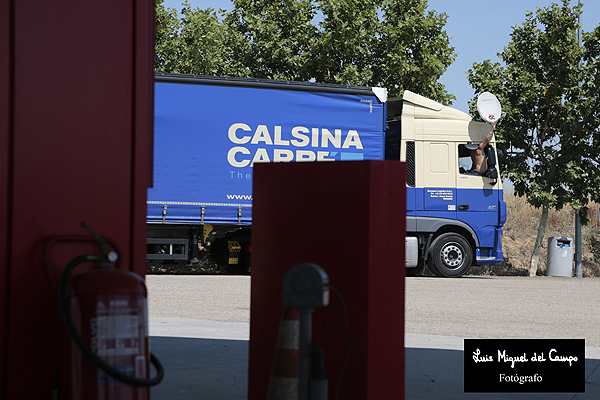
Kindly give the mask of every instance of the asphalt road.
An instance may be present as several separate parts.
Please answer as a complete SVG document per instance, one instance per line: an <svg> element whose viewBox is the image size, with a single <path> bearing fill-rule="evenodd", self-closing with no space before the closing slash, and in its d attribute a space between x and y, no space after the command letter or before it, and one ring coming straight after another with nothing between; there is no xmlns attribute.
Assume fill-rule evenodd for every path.
<svg viewBox="0 0 600 400"><path fill-rule="evenodd" d="M406 301L405 332L471 338L585 338L587 346L600 347L600 278L521 277L465 277L454 279L428 277L406 278ZM229 322L250 322L250 276L182 276L148 275L146 279L149 293L149 316L154 317L185 318Z"/></svg>

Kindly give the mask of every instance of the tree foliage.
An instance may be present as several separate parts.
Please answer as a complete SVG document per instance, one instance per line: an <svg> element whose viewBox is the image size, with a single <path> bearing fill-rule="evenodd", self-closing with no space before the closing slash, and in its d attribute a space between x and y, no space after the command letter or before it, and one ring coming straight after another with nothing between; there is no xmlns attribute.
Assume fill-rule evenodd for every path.
<svg viewBox="0 0 600 400"><path fill-rule="evenodd" d="M265 0L233 0L234 9L226 16L224 26L230 34L237 35L239 39L238 45L234 50L251 77L287 80L301 80L306 79L306 67L309 60L311 40L317 29L311 22L316 12L309 0L281 0L277 1Z"/></svg>
<svg viewBox="0 0 600 400"><path fill-rule="evenodd" d="M496 94L507 114L496 132L504 154L501 160L503 169L514 185L516 194L526 195L529 203L536 207L561 208L568 203L584 211L589 199L599 200L598 129L600 122L598 111L600 90L598 54L600 47L597 30L585 34L584 46L579 46L577 38L578 18L581 12L581 6L570 7L568 0L563 0L561 5L555 4L526 14L525 23L513 28L510 42L499 55L503 63L493 63L489 60L475 64L468 73L469 81L477 94L486 91ZM471 111L475 113L475 98L471 102Z"/></svg>
<svg viewBox="0 0 600 400"><path fill-rule="evenodd" d="M177 10L163 7L163 0L156 0L156 7L155 70L159 72L233 76L247 76L248 72L237 58L233 57L233 49L237 49L242 41L240 36L228 32L225 25L221 23L219 16L225 15L221 9L218 13L212 7L205 10L197 9L192 9L188 2L184 1L180 18L177 14Z"/></svg>
<svg viewBox="0 0 600 400"><path fill-rule="evenodd" d="M179 57L177 53L179 46L179 38L177 33L180 29L180 22L177 16L176 10L172 9L166 9L162 4L164 0L157 0L156 4L155 27L155 70L160 71L170 71L175 72L177 68L176 62Z"/></svg>
<svg viewBox="0 0 600 400"><path fill-rule="evenodd" d="M312 81L350 85L387 87L391 96L401 95L404 89L408 89L447 104L456 99L437 81L457 56L444 29L447 15L427 10L427 0L232 0L233 8L231 12L193 9L185 1L182 16L179 20L174 10L165 8L162 0L157 0L156 69L161 72L232 76L242 76L286 80Z"/></svg>
<svg viewBox="0 0 600 400"><path fill-rule="evenodd" d="M439 14L433 11L427 11L427 2L418 0L406 0L400 1L388 0L383 3L383 17L380 39L377 44L376 79L381 82L383 87L392 88L397 92L404 88L412 90L418 93L435 99L445 104L451 104L455 97L447 93L443 85L439 81L440 77L452 63L456 56L454 49L450 44L450 39L443 29L447 20L447 15L443 13Z"/></svg>

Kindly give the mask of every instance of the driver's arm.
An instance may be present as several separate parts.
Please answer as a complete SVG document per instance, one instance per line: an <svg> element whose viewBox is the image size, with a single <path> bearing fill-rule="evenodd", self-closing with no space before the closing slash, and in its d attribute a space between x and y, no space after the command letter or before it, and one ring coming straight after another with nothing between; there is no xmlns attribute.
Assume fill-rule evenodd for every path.
<svg viewBox="0 0 600 400"><path fill-rule="evenodd" d="M479 149L481 149L483 151L487 146L493 135L493 132L495 128L496 123L495 122L491 122L492 128L481 144L480 142Z"/></svg>

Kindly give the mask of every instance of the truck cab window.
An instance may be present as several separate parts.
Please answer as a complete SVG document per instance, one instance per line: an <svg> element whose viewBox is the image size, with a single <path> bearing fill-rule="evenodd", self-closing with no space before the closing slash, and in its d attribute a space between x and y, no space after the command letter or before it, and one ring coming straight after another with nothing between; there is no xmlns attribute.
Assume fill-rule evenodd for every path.
<svg viewBox="0 0 600 400"><path fill-rule="evenodd" d="M458 149L458 154L459 170L460 174L475 175L481 175L476 172L472 171L473 165L471 154L471 150L468 149L466 144L459 144Z"/></svg>
<svg viewBox="0 0 600 400"><path fill-rule="evenodd" d="M485 157L484 164L486 166L486 170L482 173L473 170L474 166L473 167L472 149L478 145L468 144L459 144L458 149L458 154L459 170L460 174L480 176L494 180L498 178L498 173L496 168L496 156L494 148L492 145L488 145L484 150Z"/></svg>
<svg viewBox="0 0 600 400"><path fill-rule="evenodd" d="M478 145L474 143L468 143L464 144L458 144L458 165L460 173L466 175L474 175L485 176L490 165L488 154L489 154L491 147L489 145L483 150L484 156L482 169L476 170L473 164L473 157L477 157L479 156L475 153L478 149Z"/></svg>

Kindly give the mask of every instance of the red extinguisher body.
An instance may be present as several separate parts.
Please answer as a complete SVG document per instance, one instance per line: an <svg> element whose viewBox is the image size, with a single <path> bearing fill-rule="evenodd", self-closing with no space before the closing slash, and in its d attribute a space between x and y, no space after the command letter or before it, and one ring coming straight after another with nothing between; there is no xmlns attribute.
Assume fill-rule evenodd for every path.
<svg viewBox="0 0 600 400"><path fill-rule="evenodd" d="M150 357L147 314L147 292L145 284L141 277L131 272L109 268L97 268L75 276L69 281L68 296L73 322L92 352L119 371L130 376L143 379L148 378L149 374ZM81 399L124 400L149 400L149 388L131 386L117 381L85 358L73 344L72 353L72 399L77 400Z"/></svg>

